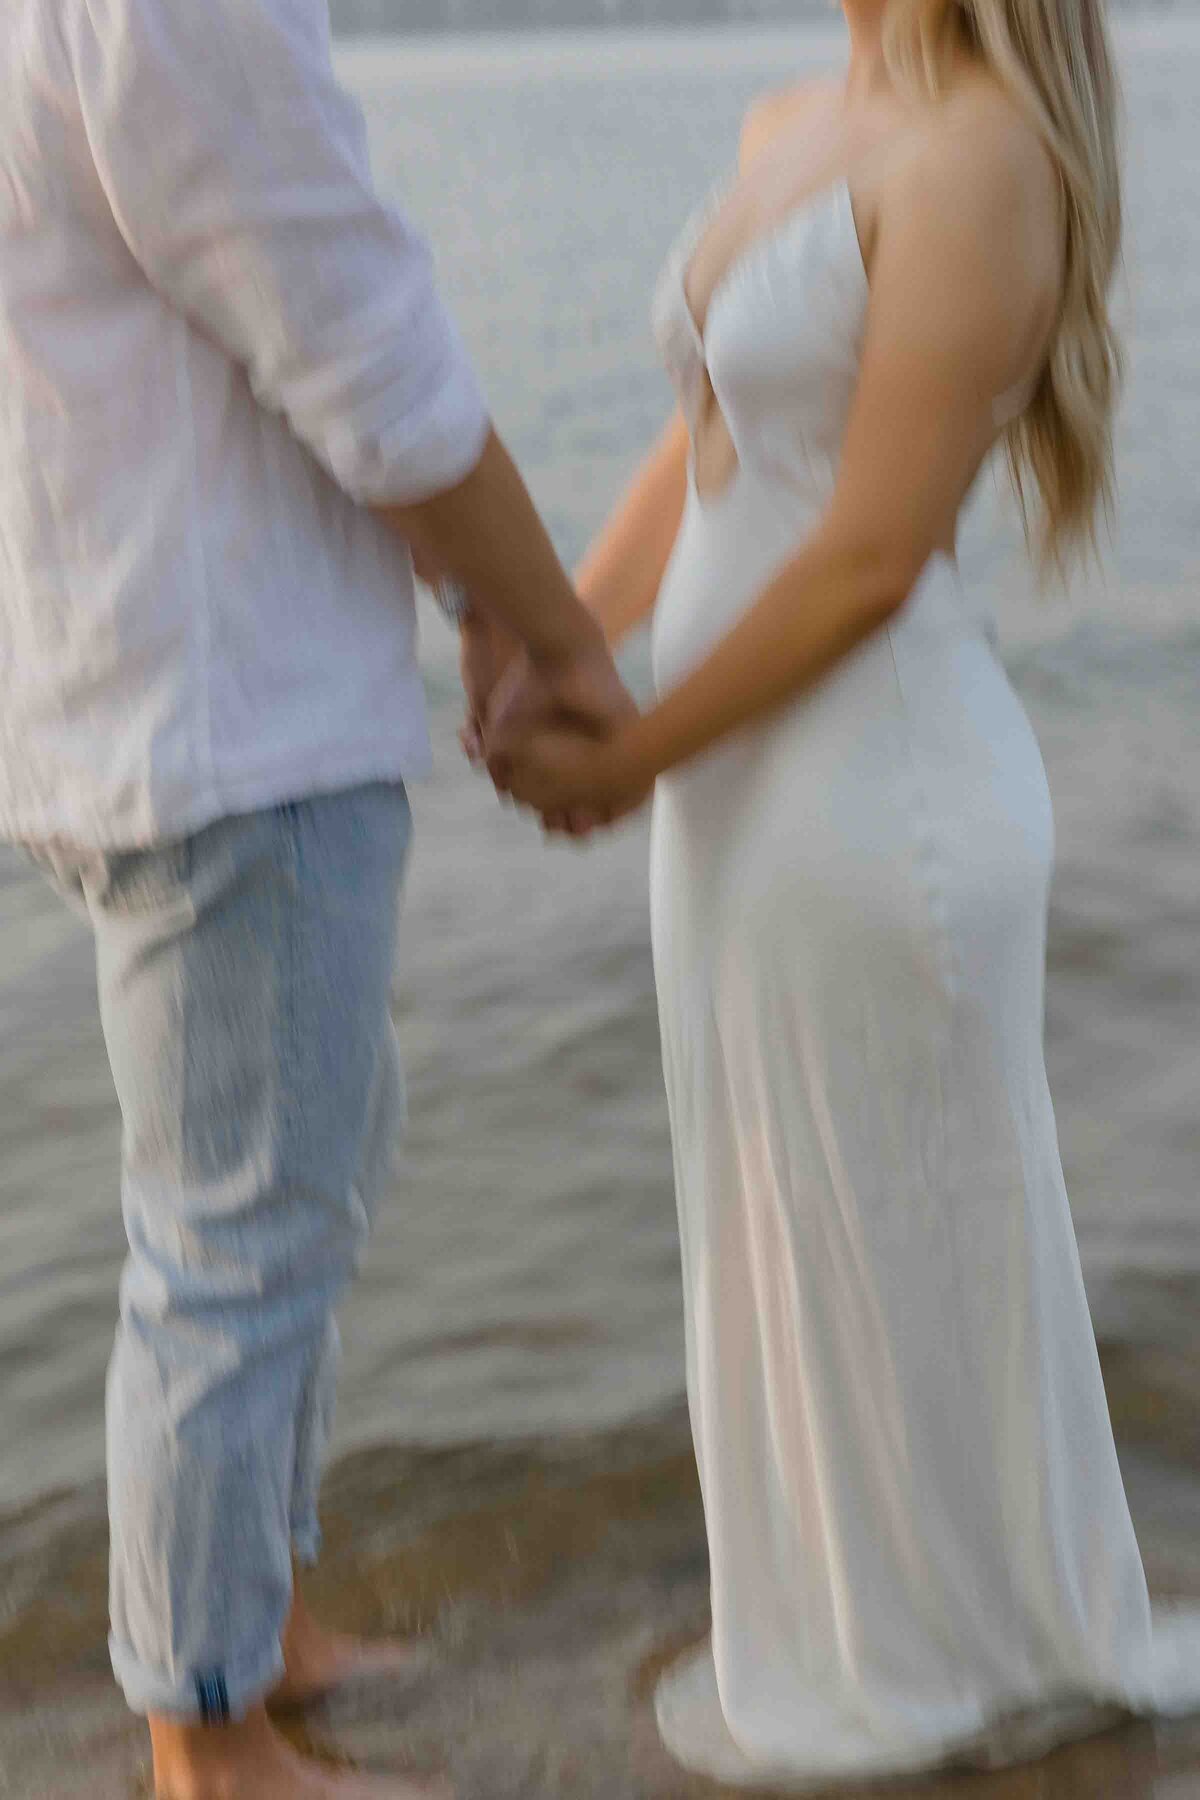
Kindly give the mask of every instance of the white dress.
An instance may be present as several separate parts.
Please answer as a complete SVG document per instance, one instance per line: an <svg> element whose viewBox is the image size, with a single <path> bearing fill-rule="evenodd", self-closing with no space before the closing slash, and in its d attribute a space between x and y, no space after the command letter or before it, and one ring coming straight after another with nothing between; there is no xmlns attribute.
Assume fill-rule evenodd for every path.
<svg viewBox="0 0 1200 1800"><path fill-rule="evenodd" d="M1200 1610L1153 1616L1117 1460L1063 1179L1042 1050L1044 961L1053 818L1034 734L948 559L937 558L902 611L790 709L658 783L652 841L653 936L686 1282L687 1384L711 1552L712 1640L661 1683L659 1729L679 1762L733 1782L791 1785L966 1759L1013 1759L1103 1723L1106 1709L1178 1712L1200 1707ZM655 307L659 345L694 425L706 369L740 460L730 485L704 500L693 483L655 616L655 680L671 687L733 623L802 540L829 498L856 375L868 290L847 186L835 184L738 257L712 296L703 341L684 297L685 268L704 221L695 220L667 264Z"/></svg>

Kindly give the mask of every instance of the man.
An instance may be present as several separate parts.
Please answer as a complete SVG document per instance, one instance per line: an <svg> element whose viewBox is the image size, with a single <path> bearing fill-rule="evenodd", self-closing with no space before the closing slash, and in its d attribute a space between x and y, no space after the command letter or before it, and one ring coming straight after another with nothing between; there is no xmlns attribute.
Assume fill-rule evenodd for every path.
<svg viewBox="0 0 1200 1800"><path fill-rule="evenodd" d="M462 584L488 624L471 649L477 712L510 648L523 645L550 699L602 723L628 705L595 625L578 603L487 413L457 336L436 298L425 245L372 191L360 116L334 82L323 0L13 0L0 83L0 835L23 844L94 925L102 1019L123 1114L123 1204L130 1246L107 1400L113 1665L131 1706L149 1716L161 1800L339 1800L420 1790L322 1770L294 1756L267 1721L271 1694L300 1700L361 1661L359 1649L323 1635L293 1597L292 1565L317 1555L316 1486L332 1394L335 1304L353 1270L392 1136L399 1086L386 998L409 823L402 781L423 771L428 749L414 646L413 564Z"/></svg>

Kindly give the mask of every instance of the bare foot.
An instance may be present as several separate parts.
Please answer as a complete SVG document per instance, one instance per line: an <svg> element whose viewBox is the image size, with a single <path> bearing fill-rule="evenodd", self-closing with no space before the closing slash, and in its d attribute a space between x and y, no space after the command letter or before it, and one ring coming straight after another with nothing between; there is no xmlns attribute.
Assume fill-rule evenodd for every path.
<svg viewBox="0 0 1200 1800"><path fill-rule="evenodd" d="M214 1726L151 1718L150 1725L153 1746L156 1800L453 1800L445 1781L395 1776L379 1776L326 1767L298 1756L272 1727L263 1708L259 1706L244 1721Z"/></svg>
<svg viewBox="0 0 1200 1800"><path fill-rule="evenodd" d="M428 1668L431 1658L428 1646L419 1640L364 1640L327 1631L315 1620L297 1588L290 1615L281 1638L286 1674L266 1700L273 1712L287 1712L317 1703L345 1685L366 1680L415 1678Z"/></svg>

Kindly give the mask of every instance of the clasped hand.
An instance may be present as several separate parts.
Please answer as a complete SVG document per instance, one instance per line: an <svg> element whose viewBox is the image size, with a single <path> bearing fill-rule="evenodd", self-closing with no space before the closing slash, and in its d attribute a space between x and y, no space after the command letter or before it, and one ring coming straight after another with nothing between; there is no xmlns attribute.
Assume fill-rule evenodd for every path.
<svg viewBox="0 0 1200 1800"><path fill-rule="evenodd" d="M548 668L534 665L526 652L497 628L472 618L462 628L462 671L469 712L461 740L473 764L486 767L498 792L538 814L547 832L582 837L625 816L643 803L651 786L634 772L622 745L622 730L638 713L606 649L600 646Z"/></svg>

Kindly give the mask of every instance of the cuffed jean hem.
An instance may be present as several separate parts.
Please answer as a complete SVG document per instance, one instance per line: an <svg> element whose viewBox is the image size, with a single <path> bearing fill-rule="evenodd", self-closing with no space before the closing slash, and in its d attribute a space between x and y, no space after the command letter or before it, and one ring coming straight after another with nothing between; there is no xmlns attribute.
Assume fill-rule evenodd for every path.
<svg viewBox="0 0 1200 1800"><path fill-rule="evenodd" d="M276 1686L285 1672L284 1658L278 1637L254 1656L224 1664L219 1673L195 1672L182 1681L159 1675L148 1668L110 1636L109 1649L114 1674L131 1710L140 1715L156 1714L194 1722L203 1720L214 1723L240 1720Z"/></svg>

